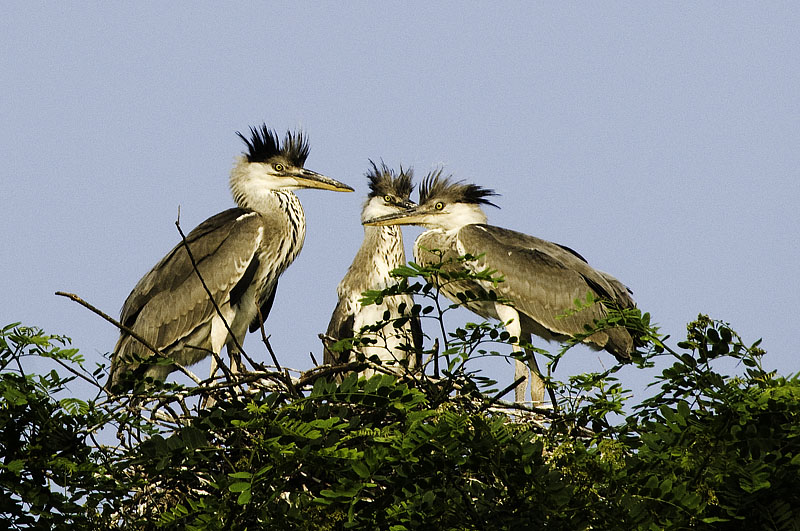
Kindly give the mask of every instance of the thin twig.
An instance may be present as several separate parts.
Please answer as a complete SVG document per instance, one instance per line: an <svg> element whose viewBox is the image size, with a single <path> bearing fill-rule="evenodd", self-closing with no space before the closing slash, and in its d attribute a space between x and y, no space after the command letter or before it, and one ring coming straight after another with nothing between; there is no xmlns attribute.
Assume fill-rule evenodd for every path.
<svg viewBox="0 0 800 531"><path fill-rule="evenodd" d="M169 359L168 357L137 333L130 328L122 324L113 318L81 298L75 294L60 291L56 291L55 295L66 297L80 304L109 322L119 329L130 335L144 345L149 350L155 354L163 358Z"/></svg>
<svg viewBox="0 0 800 531"><path fill-rule="evenodd" d="M302 388L314 382L318 379L332 374L341 373L358 372L368 367L367 362L361 362L356 361L343 364L329 365L322 365L314 368L302 373L298 381L298 386Z"/></svg>
<svg viewBox="0 0 800 531"><path fill-rule="evenodd" d="M281 366L269 342L269 338L266 334L264 327L264 323L265 319L262 315L260 307L257 308L258 315L260 332L262 340L271 356L275 366L279 372L283 372ZM255 368L255 363L251 362Z"/></svg>
<svg viewBox="0 0 800 531"><path fill-rule="evenodd" d="M526 379L526 376L521 376L497 394L486 403L481 409L482 412L491 407L509 392Z"/></svg>
<svg viewBox="0 0 800 531"><path fill-rule="evenodd" d="M56 295L68 298L78 303L109 322L122 331L128 334L135 339L160 358L172 361L178 370L182 372L191 378L194 376L183 367L176 363L137 333L130 328L124 325L75 294L61 291L56 291Z"/></svg>
<svg viewBox="0 0 800 531"><path fill-rule="evenodd" d="M430 351L434 362L434 373L433 377L438 379L440 377L439 372L439 339L438 337L434 339L434 342Z"/></svg>
<svg viewBox="0 0 800 531"><path fill-rule="evenodd" d="M76 376L97 387L102 390L102 387L96 379L92 379L81 373L65 363L60 359L53 357L49 357L61 366Z"/></svg>
<svg viewBox="0 0 800 531"><path fill-rule="evenodd" d="M220 318L233 341L238 353L244 355L244 351L229 325L206 283L199 271L196 261L191 251L184 233L180 225L180 209L178 213L178 218L175 223L178 231L182 239L182 242L195 272L197 276L208 296L217 314ZM222 361L218 353L212 352L215 358L215 360L227 377L232 378L233 373L230 370ZM229 355L233 358L232 354L229 351Z"/></svg>
<svg viewBox="0 0 800 531"><path fill-rule="evenodd" d="M187 368L181 364L173 361L173 365L178 368L178 370L188 377L196 384L200 384L200 379L191 371ZM185 347L192 347L190 344Z"/></svg>
<svg viewBox="0 0 800 531"><path fill-rule="evenodd" d="M292 380L289 374L288 369L284 369L285 382L289 389L294 395L299 396L299 393ZM264 341L267 348L276 365L276 367L280 372L282 369L278 363L277 358L272 348L268 337L264 337Z"/></svg>
<svg viewBox="0 0 800 531"><path fill-rule="evenodd" d="M506 412L509 410L516 410L545 416L556 420L562 418L561 415L555 412L550 408L533 406L515 402L507 402L499 399L494 406L490 409L494 411L501 411Z"/></svg>

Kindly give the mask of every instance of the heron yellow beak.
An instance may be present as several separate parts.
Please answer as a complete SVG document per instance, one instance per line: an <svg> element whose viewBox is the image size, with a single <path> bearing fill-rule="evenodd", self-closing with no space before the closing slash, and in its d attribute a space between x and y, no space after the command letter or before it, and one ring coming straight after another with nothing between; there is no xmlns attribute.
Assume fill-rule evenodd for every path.
<svg viewBox="0 0 800 531"><path fill-rule="evenodd" d="M362 225L373 226L406 225L413 225L420 224L428 216L428 212L419 206L407 210L381 216L364 221Z"/></svg>
<svg viewBox="0 0 800 531"><path fill-rule="evenodd" d="M353 188L341 182L308 169L302 169L291 176L297 181L297 187L318 189L345 192L353 192Z"/></svg>

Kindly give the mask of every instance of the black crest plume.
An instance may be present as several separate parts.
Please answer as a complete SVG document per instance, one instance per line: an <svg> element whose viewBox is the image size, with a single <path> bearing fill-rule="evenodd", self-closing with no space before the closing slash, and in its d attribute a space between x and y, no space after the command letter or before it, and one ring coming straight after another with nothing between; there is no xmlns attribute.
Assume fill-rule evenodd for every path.
<svg viewBox="0 0 800 531"><path fill-rule="evenodd" d="M487 198L500 195L491 190L484 188L474 184L467 184L462 181L453 181L451 175L443 176L441 169L431 172L427 175L420 186L420 205L430 201L443 200L447 202L456 202L476 204L483 204L498 207Z"/></svg>
<svg viewBox="0 0 800 531"><path fill-rule="evenodd" d="M369 181L370 197L376 197L384 195L393 195L399 198L405 199L409 198L413 189L412 179L413 175L413 169L408 169L404 170L401 165L399 174L395 174L394 170L389 168L382 160L379 167L374 161L370 160L373 169L367 171L366 175Z"/></svg>
<svg viewBox="0 0 800 531"><path fill-rule="evenodd" d="M282 146L276 132L268 128L265 123L260 127L250 127L251 139L246 138L240 131L236 133L247 145L248 151L244 153L247 158L248 162L266 162L272 158L279 155L283 156L292 164L299 167L303 167L310 151L308 142L302 132L293 133L289 130L286 134Z"/></svg>

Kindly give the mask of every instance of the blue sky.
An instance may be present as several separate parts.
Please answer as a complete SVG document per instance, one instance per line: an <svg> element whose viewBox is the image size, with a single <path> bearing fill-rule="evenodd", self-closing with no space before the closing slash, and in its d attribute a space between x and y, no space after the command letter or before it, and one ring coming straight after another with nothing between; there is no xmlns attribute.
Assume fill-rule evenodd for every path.
<svg viewBox="0 0 800 531"><path fill-rule="evenodd" d="M677 340L699 311L730 323L749 342L763 336L767 366L788 374L800 370L795 353L800 224L796 203L800 197L800 7L795 3L602 3L348 2L270 2L268 7L210 3L40 3L11 1L0 7L0 69L2 73L0 167L3 191L0 325L18 321L70 336L90 361L99 361L117 339L116 329L53 291L72 291L115 316L135 282L179 240L174 224L179 205L185 230L233 204L227 185L232 161L244 146L234 133L263 122L281 132L302 126L312 141L308 167L356 187L354 195L300 190L309 230L304 251L282 278L267 329L282 364L299 369L311 367L309 351L321 358L317 333L324 331L335 302L335 289L361 242L359 219L369 158L414 167L419 178L434 167L501 193L489 222L568 245L631 287L639 306ZM559 377L612 362L610 355L581 350L559 367ZM625 387L640 388L653 376L630 369L622 373ZM267 358L255 336L244 344L250 354ZM497 377L511 379L512 369L498 364L491 369ZM419 230L405 231L407 250Z"/></svg>

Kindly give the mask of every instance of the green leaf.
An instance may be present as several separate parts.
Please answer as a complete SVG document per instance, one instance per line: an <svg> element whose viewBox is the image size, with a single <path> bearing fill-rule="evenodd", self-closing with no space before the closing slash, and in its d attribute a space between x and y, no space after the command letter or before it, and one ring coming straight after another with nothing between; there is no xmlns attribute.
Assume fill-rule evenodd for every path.
<svg viewBox="0 0 800 531"><path fill-rule="evenodd" d="M370 472L369 467L361 461L354 461L352 464L352 469L360 478L364 479L370 476Z"/></svg>
<svg viewBox="0 0 800 531"><path fill-rule="evenodd" d="M251 500L252 496L252 492L250 490L246 490L241 492L237 499L237 503L240 505L244 505L248 504Z"/></svg>
<svg viewBox="0 0 800 531"><path fill-rule="evenodd" d="M251 484L248 482L237 482L229 485L228 489L232 492L236 493L237 492L243 492L251 489Z"/></svg>
<svg viewBox="0 0 800 531"><path fill-rule="evenodd" d="M0 464L0 466L5 468L16 475L19 476L25 465L25 461L21 459L15 459L11 461L6 465Z"/></svg>

